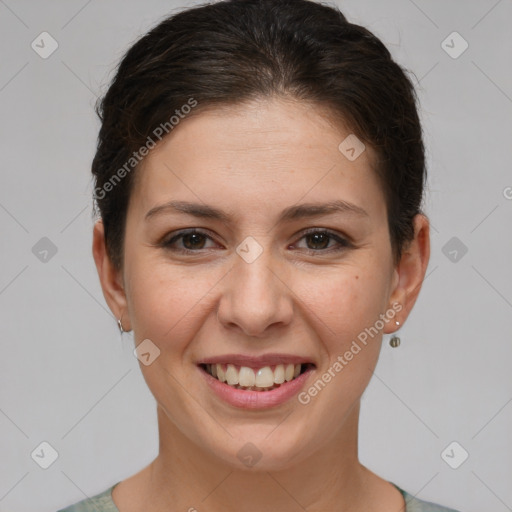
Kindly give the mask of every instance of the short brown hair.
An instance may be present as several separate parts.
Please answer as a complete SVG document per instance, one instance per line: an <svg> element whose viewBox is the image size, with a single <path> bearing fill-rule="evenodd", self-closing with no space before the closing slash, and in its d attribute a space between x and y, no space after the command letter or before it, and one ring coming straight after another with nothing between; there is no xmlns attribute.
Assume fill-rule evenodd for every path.
<svg viewBox="0 0 512 512"><path fill-rule="evenodd" d="M95 211L99 211L105 227L105 238L109 257L117 269L122 268L126 215L137 165L132 155L145 145L158 126L169 125L169 118L192 98L200 108L236 104L257 98L281 95L321 105L340 118L357 137L374 148L378 157L377 173L380 177L386 201L390 236L395 262L399 261L404 245L414 237L413 218L420 211L426 174L422 131L416 107L417 97L412 83L402 68L395 62L382 42L364 27L349 22L337 8L306 0L227 0L191 8L166 18L135 43L122 58L110 87L96 109L102 123L92 169L95 180ZM122 179L111 181L123 167Z"/></svg>

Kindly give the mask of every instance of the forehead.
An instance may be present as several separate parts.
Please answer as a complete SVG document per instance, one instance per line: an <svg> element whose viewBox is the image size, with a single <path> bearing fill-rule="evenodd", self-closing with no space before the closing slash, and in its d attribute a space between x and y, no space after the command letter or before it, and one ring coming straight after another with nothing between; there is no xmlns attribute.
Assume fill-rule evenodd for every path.
<svg viewBox="0 0 512 512"><path fill-rule="evenodd" d="M236 199L244 200L247 207L270 203L307 201L330 200L338 197L357 202L373 202L373 209L382 207L383 197L376 174L373 169L374 155L372 148L367 145L356 159L348 159L355 153L346 153L347 145L342 142L348 139L352 147L357 140L341 122L334 124L319 106L295 101L273 99L261 100L235 106L197 110L195 114L181 121L179 125L149 153L138 170L136 184L132 193L135 204L147 210L160 201L169 200L169 195L212 203L212 199L232 203ZM362 151L360 146L354 150Z"/></svg>

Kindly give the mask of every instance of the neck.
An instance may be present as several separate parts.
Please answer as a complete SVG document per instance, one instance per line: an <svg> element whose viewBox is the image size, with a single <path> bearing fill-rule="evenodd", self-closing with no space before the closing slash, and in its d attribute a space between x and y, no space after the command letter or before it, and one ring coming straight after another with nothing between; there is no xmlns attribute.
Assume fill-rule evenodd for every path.
<svg viewBox="0 0 512 512"><path fill-rule="evenodd" d="M330 510L363 510L364 492L370 477L370 472L359 463L357 455L359 406L358 401L347 415L335 438L324 440L322 445L316 447L313 453L290 465L285 469L272 470L258 469L257 463L253 468L240 469L228 464L207 449L193 442L175 427L162 409L158 407L158 417L160 445L159 455L147 468L146 496L151 497L151 510L208 510L212 512L232 512L242 510L252 512L268 509L283 512L296 512L300 507L311 512Z"/></svg>

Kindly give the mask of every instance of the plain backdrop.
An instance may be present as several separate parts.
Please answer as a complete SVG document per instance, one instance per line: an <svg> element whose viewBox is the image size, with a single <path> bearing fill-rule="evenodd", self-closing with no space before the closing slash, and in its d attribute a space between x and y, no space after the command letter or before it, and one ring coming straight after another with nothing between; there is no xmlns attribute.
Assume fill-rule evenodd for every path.
<svg viewBox="0 0 512 512"><path fill-rule="evenodd" d="M165 16L195 2L96 0L0 0L0 133L1 155L0 220L1 237L0 304L1 352L0 369L0 511L52 511L99 492L140 470L157 455L156 405L140 373L131 335L121 338L115 321L104 301L91 254L92 226L92 184L90 169L99 123L92 109L97 96L104 93L116 64L131 43ZM337 2L350 21L366 26L384 41L397 61L410 71L419 94L428 155L429 189L424 207L432 222L432 253L428 273L415 309L400 333L401 347L391 348L385 335L376 373L363 397L359 443L361 461L375 472L421 498L468 512L512 511L512 383L510 365L512 358L512 177L510 157L512 134L512 2L508 0L390 0L350 0ZM46 470L41 452L50 458L54 450L58 457ZM57 49L45 59L41 55L57 44Z"/></svg>

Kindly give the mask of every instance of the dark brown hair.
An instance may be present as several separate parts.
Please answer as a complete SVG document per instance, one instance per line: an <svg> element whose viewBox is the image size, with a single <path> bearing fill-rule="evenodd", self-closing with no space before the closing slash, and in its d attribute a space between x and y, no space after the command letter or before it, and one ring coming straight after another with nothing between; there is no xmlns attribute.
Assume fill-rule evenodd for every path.
<svg viewBox="0 0 512 512"><path fill-rule="evenodd" d="M102 122L92 169L95 180L95 212L99 212L104 224L107 249L112 262L118 269L122 268L126 216L135 173L140 159L164 127L166 135L186 112L185 105L201 108L237 104L253 99L275 96L285 96L323 106L340 119L356 136L375 150L378 157L376 171L380 178L387 206L390 237L395 262L399 261L404 245L414 237L413 218L420 211L426 174L422 131L416 107L417 97L411 81L380 40L365 28L349 22L337 8L306 0L228 0L195 7L166 18L135 43L126 53L107 92L96 108Z"/></svg>

